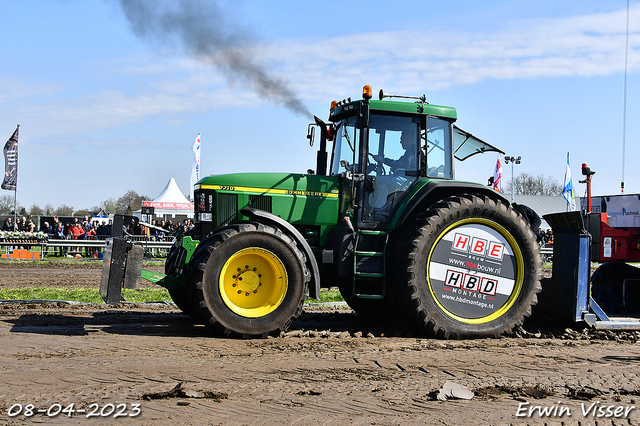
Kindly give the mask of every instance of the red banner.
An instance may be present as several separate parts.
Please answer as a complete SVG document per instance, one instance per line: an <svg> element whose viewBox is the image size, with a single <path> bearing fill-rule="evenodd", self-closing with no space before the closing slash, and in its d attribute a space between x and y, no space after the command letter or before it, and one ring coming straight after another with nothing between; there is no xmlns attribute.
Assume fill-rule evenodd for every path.
<svg viewBox="0 0 640 426"><path fill-rule="evenodd" d="M160 209L170 209L189 210L193 211L194 205L193 203L179 203L163 202L143 201L143 207L152 207Z"/></svg>

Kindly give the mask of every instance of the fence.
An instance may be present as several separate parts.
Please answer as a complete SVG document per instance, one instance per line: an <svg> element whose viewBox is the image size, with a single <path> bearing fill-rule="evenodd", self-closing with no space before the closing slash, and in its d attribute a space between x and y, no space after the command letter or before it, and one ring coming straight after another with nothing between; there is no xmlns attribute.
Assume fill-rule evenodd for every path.
<svg viewBox="0 0 640 426"><path fill-rule="evenodd" d="M40 253L42 258L56 254L65 256L78 254L93 257L94 253L100 258L105 246L105 240L81 240L53 239L48 241L34 242L0 241L0 252L7 254L12 253L14 248L23 248L30 252L35 246ZM165 257L173 244L175 239L172 237L165 237L165 241L155 241L143 236L132 236L133 244L143 246L145 257ZM544 247L539 250L544 262L552 260L553 251L552 247ZM26 260L30 257L24 257Z"/></svg>
<svg viewBox="0 0 640 426"><path fill-rule="evenodd" d="M8 255L18 253L12 258L27 259L36 259L35 253L39 253L41 258L58 255L67 256L74 256L78 254L82 256L102 258L102 254L105 246L105 240L94 240L52 239L51 240L35 241L0 241L0 252ZM132 236L133 243L143 247L145 257L166 257L168 251L173 244L175 239L172 237L165 237L164 241L155 241L143 236ZM16 249L22 250L16 253Z"/></svg>

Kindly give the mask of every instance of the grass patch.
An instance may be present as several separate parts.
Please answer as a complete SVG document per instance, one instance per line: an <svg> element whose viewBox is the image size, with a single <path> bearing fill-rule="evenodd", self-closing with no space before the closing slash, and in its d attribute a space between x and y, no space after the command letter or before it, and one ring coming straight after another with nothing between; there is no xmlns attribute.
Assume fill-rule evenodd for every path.
<svg viewBox="0 0 640 426"><path fill-rule="evenodd" d="M33 299L74 301L88 303L104 303L97 288L78 288L72 289L43 287L45 288L27 288L7 290L0 290L0 300L29 300ZM122 293L126 301L137 303L159 301L172 301L167 289L161 287L153 288L150 287L139 290L123 289ZM337 302L344 301L338 289L321 289L320 300L310 298L304 303L318 303Z"/></svg>
<svg viewBox="0 0 640 426"><path fill-rule="evenodd" d="M304 303L321 303L336 302L340 302L345 301L337 288L332 288L328 289L324 288L320 290L320 300L312 299L314 298L310 298Z"/></svg>
<svg viewBox="0 0 640 426"><path fill-rule="evenodd" d="M0 299L11 300L26 300L35 299L72 301L90 303L104 303L99 293L99 289L81 288L74 289L60 288L45 288L30 288L7 290L0 291ZM147 288L139 290L123 289L122 294L127 301L139 303L157 301L170 301L171 299L167 290L163 288Z"/></svg>

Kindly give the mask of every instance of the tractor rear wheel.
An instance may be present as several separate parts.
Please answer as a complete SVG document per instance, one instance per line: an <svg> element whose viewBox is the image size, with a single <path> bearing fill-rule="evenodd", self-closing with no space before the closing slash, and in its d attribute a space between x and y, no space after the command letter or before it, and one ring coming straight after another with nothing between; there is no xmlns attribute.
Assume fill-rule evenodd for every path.
<svg viewBox="0 0 640 426"><path fill-rule="evenodd" d="M401 232L396 252L405 259L404 268L398 268L398 282L404 284L403 298L398 302L420 326L431 334L444 338L496 337L503 333L509 333L531 314L531 307L537 303L536 294L540 292L540 256L536 239L527 222L515 211L499 199L486 196L464 195L443 200L417 219L412 226Z"/></svg>
<svg viewBox="0 0 640 426"><path fill-rule="evenodd" d="M239 335L245 337L265 337L287 329L293 319L300 315L303 303L308 295L308 285L310 278L304 254L299 250L294 240L275 228L254 222L245 222L238 224L230 225L215 232L200 244L205 244L197 257L195 267L190 274L190 298L192 306L198 311L198 318L206 324L226 335Z"/></svg>

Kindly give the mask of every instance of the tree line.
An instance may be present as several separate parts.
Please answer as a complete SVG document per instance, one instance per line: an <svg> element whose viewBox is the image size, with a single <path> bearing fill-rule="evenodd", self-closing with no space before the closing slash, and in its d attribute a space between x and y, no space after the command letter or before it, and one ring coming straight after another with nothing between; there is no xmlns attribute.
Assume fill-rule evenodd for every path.
<svg viewBox="0 0 640 426"><path fill-rule="evenodd" d="M551 176L546 177L542 175L534 176L524 172L514 177L513 182L510 180L505 180L504 191L505 194L533 195L546 196L557 196L562 195L563 185L555 178Z"/></svg>
<svg viewBox="0 0 640 426"><path fill-rule="evenodd" d="M109 198L98 205L88 208L76 210L73 206L69 206L65 204L55 207L51 204L47 204L43 207L35 203L31 207L27 208L18 204L17 211L17 215L22 216L84 216L88 216L101 210L109 214L121 214L130 215L135 211L141 209L143 201L149 201L152 199L143 195L139 195L136 191L130 190L117 199ZM0 197L0 215L9 215L13 213L14 205L14 197L10 195L5 195Z"/></svg>
<svg viewBox="0 0 640 426"><path fill-rule="evenodd" d="M130 190L117 199L109 198L96 206L86 209L75 210L73 206L63 204L54 208L50 203L41 208L38 204L33 204L29 209L18 205L17 214L21 216L85 216L103 210L109 214L120 214L131 215L133 211L139 210L142 206L143 201L151 201L150 197L139 195L136 191ZM558 196L562 194L563 186L559 181L551 176L546 177L542 175L534 176L524 172L513 178L513 188L511 180L506 180L504 187L504 194L511 194L513 189L516 194L529 195ZM5 195L0 198L0 215L8 215L13 213L14 199L11 195Z"/></svg>

